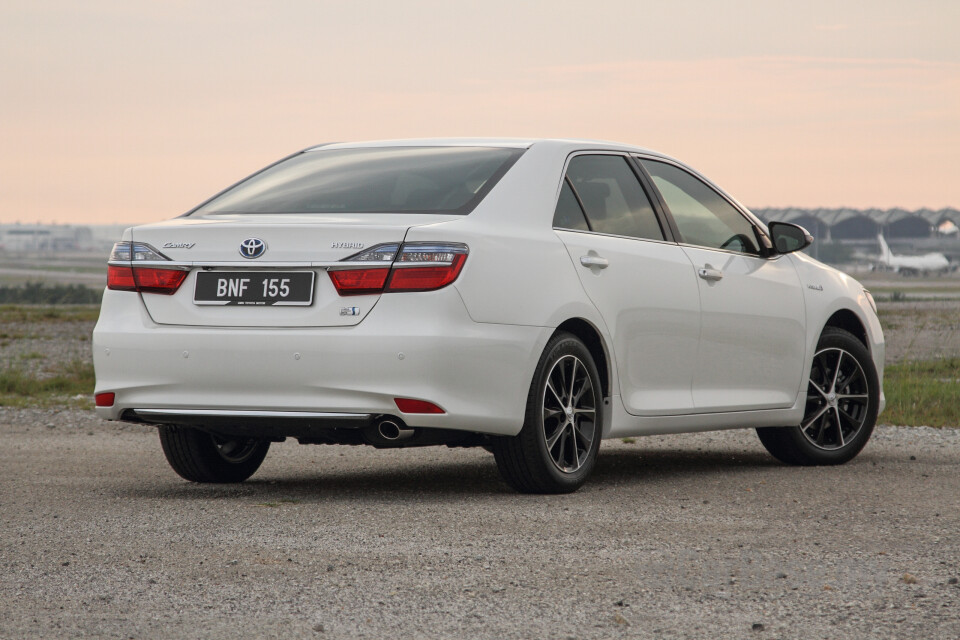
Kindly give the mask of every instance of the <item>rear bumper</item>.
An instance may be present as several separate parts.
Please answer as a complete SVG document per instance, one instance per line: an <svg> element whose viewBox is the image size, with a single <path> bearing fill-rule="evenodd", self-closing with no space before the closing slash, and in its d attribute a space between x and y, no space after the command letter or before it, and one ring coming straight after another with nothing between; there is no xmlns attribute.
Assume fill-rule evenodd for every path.
<svg viewBox="0 0 960 640"><path fill-rule="evenodd" d="M117 421L128 410L195 410L212 417L237 411L298 412L399 416L407 425L506 435L516 435L522 426L526 397L537 361L552 332L551 328L477 323L470 319L454 287L434 292L384 295L361 323L350 327L279 327L275 328L193 327L158 325L150 319L137 293L105 291L101 313L93 338L94 363L97 376L96 393L115 392L114 406L97 408L98 416ZM404 414L393 401L396 397L427 400L446 410L444 414Z"/></svg>

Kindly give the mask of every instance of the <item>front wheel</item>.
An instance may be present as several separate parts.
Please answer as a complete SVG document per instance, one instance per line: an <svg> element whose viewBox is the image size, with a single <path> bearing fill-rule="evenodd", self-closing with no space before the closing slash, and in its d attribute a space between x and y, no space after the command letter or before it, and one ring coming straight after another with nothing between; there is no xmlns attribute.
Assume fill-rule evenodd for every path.
<svg viewBox="0 0 960 640"><path fill-rule="evenodd" d="M576 337L567 333L559 333L552 338L544 350L529 390L523 428L517 436L495 438L492 446L498 468L506 482L515 489L524 493L567 493L575 491L584 483L594 467L598 453L603 421L603 395L596 366L586 346Z"/></svg>
<svg viewBox="0 0 960 640"><path fill-rule="evenodd" d="M221 437L190 427L164 425L159 427L159 436L166 459L177 474L187 480L204 483L237 483L246 480L260 467L269 449L270 442L253 439Z"/></svg>
<svg viewBox="0 0 960 640"><path fill-rule="evenodd" d="M805 413L800 426L758 428L757 433L763 445L777 459L788 464L803 465L829 465L842 464L857 456L870 438L875 425L879 407L880 387L875 366L868 350L856 337L844 330L828 327L823 332L813 359L808 383Z"/></svg>

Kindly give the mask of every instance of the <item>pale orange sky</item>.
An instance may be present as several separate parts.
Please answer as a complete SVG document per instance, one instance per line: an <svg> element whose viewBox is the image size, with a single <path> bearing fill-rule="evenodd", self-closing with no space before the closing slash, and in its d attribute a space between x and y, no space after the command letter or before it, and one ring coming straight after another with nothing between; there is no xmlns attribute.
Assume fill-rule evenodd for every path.
<svg viewBox="0 0 960 640"><path fill-rule="evenodd" d="M626 141L673 155L699 169L748 206L960 207L960 3L955 0L792 1L646 2L641 0L577 2L483 1L327 2L315 0L171 2L5 0L0 7L0 222L142 223L176 216L232 182L293 151L323 141L446 136L578 137Z"/></svg>

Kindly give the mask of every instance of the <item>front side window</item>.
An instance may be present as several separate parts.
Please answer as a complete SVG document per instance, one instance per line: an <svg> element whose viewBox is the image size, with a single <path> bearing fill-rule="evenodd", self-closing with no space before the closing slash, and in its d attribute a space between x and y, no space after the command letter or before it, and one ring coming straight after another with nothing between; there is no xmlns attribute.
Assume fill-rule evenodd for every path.
<svg viewBox="0 0 960 640"><path fill-rule="evenodd" d="M591 230L595 232L646 239L663 240L664 236L651 204L638 179L630 167L626 158L618 155L581 155L573 158L569 165L566 178L582 207Z"/></svg>
<svg viewBox="0 0 960 640"><path fill-rule="evenodd" d="M481 147L384 147L331 150L318 149L299 154L264 170L198 208L196 214L223 213L439 213L467 214L475 207L522 154L524 149Z"/></svg>
<svg viewBox="0 0 960 640"><path fill-rule="evenodd" d="M640 162L651 176L675 221L683 242L694 245L755 255L761 254L752 223L717 192L689 173L670 164L644 159Z"/></svg>

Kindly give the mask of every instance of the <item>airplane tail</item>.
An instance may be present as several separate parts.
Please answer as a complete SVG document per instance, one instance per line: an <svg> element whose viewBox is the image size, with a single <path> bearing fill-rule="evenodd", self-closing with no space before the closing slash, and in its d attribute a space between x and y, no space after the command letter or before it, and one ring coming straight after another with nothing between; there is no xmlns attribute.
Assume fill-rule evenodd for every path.
<svg viewBox="0 0 960 640"><path fill-rule="evenodd" d="M878 239L880 247L880 260L884 263L889 264L891 255L892 255L890 250L882 234L878 234Z"/></svg>

